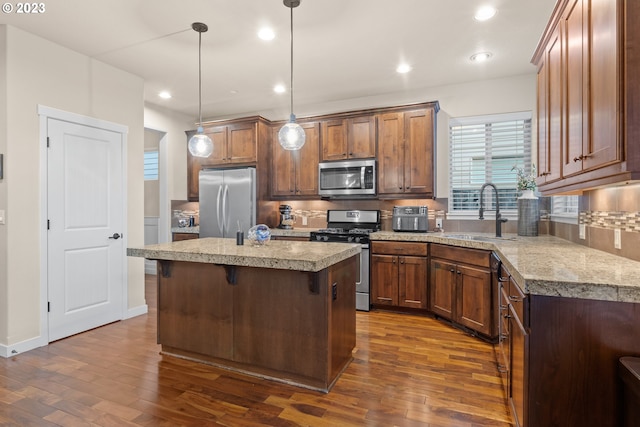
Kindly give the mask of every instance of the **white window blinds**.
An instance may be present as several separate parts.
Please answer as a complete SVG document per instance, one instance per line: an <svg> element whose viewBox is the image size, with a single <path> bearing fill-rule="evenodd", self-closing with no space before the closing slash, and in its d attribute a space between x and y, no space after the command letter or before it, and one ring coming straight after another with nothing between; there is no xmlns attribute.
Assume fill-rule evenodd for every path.
<svg viewBox="0 0 640 427"><path fill-rule="evenodd" d="M516 181L516 172L513 167L523 168L527 174L531 171L531 112L459 118L452 118L449 123L450 139L450 176L449 217L469 217L479 210L479 190L484 183L493 183L498 189L500 208L502 213L515 215L517 211L517 201L518 193ZM486 188L484 196L486 210L495 210L495 198L492 189Z"/></svg>
<svg viewBox="0 0 640 427"><path fill-rule="evenodd" d="M158 151L146 151L144 154L144 180L158 180L158 172L159 168L158 163L159 155Z"/></svg>
<svg viewBox="0 0 640 427"><path fill-rule="evenodd" d="M578 205L579 203L578 196L553 196L551 199L552 215L557 215L571 217L578 217Z"/></svg>

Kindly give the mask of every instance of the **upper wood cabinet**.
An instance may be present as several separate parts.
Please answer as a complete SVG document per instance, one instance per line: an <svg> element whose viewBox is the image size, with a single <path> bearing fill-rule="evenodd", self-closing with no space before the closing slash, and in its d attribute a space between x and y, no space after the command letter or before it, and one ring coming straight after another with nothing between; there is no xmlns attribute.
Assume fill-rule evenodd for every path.
<svg viewBox="0 0 640 427"><path fill-rule="evenodd" d="M537 124L539 177L537 183L543 194L554 194L585 190L599 186L640 179L640 145L636 143L640 135L640 62L633 46L640 44L640 28L636 23L640 17L640 2L613 0L559 0L531 61L538 66Z"/></svg>
<svg viewBox="0 0 640 427"><path fill-rule="evenodd" d="M357 116L359 117L333 119L322 121L321 128L321 161L341 160L356 158L374 158L376 154L375 115Z"/></svg>
<svg viewBox="0 0 640 427"><path fill-rule="evenodd" d="M306 137L304 146L299 150L284 150L278 142L279 125L272 128L271 197L277 199L300 198L318 198L318 178L319 146L320 126L318 122L299 122L300 126L304 129Z"/></svg>
<svg viewBox="0 0 640 427"><path fill-rule="evenodd" d="M189 201L199 201L199 173L201 169L213 167L225 167L233 165L244 165L249 166L258 164L258 156L259 144L268 144L268 125L265 119L256 116L235 120L211 123L203 123L204 132L213 140L213 151L211 155L205 158L194 157L187 150L187 195ZM187 141L196 132L187 131Z"/></svg>
<svg viewBox="0 0 640 427"><path fill-rule="evenodd" d="M405 197L413 195L422 197L433 196L435 187L435 118L439 105L435 103L428 107L406 111L397 111L379 114L377 118L378 134L378 193L381 198L388 198L396 196Z"/></svg>

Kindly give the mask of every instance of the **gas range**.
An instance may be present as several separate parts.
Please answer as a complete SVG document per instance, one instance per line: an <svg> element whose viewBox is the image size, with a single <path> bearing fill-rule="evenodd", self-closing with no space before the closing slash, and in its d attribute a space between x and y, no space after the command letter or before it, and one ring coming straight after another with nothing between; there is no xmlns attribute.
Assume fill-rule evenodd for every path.
<svg viewBox="0 0 640 427"><path fill-rule="evenodd" d="M316 242L330 242L361 243L360 263L360 268L356 283L356 295L355 306L356 310L370 311L370 288L369 279L370 275L369 260L369 233L381 230L380 210L327 210L327 228L316 231L310 233L310 240Z"/></svg>
<svg viewBox="0 0 640 427"><path fill-rule="evenodd" d="M380 216L380 211L376 210L329 210L327 213L327 228L311 232L311 241L336 242L354 243L369 244L369 233L379 231L381 227Z"/></svg>

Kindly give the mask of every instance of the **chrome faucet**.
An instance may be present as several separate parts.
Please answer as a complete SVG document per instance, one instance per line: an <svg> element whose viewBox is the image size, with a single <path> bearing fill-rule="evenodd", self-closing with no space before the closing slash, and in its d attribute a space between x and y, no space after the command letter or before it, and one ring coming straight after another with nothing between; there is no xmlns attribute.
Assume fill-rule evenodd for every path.
<svg viewBox="0 0 640 427"><path fill-rule="evenodd" d="M482 185L480 190L479 209L479 219L483 220L484 218L483 194L486 187L488 186L493 188L495 193L496 201L496 212L495 217L496 225L496 237L502 237L501 234L502 234L501 229L502 223L509 221L507 218L502 218L500 212L498 191L495 185L491 183L486 183Z"/></svg>

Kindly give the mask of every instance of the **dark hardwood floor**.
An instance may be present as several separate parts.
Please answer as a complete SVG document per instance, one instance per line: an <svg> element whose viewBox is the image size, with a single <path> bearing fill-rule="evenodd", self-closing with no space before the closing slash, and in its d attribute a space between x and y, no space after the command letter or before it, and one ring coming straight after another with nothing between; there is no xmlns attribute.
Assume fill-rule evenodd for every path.
<svg viewBox="0 0 640 427"><path fill-rule="evenodd" d="M415 426L448 427L511 426L511 421L497 371L492 346L431 318L374 311L357 313L357 342L353 360L329 394L324 394L274 382L244 376L205 365L160 355L156 339L155 276L147 276L147 299L149 314L95 329L7 359L0 358L0 426L220 426Z"/></svg>

